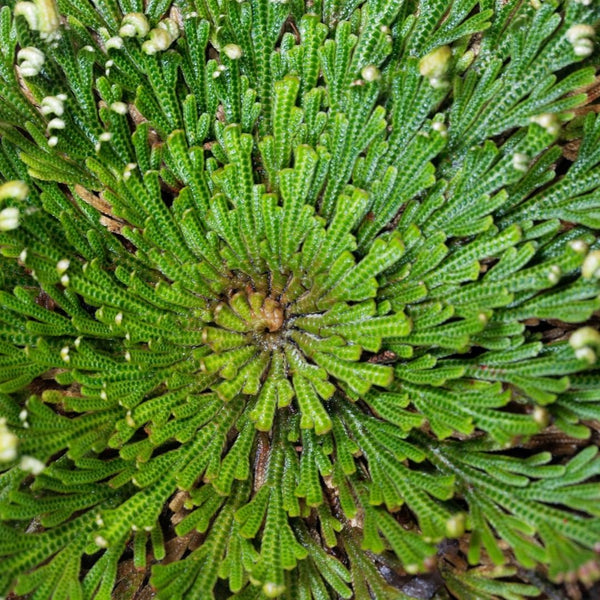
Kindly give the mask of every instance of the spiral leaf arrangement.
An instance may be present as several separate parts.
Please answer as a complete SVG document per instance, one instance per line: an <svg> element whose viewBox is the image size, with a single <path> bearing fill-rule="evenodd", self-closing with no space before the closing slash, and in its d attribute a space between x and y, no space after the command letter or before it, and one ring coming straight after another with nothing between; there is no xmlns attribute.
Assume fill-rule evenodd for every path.
<svg viewBox="0 0 600 600"><path fill-rule="evenodd" d="M0 12L0 267L0 593L13 592L36 600L133 598L151 566L150 582L161 599L388 600L411 597L399 584L403 575L435 571L455 598L522 598L539 594L538 579L589 584L600 577L600 463L595 445L585 442L600 417L599 333L588 323L600 306L600 119L585 107L594 78L594 35L600 9L589 2L456 0L247 1L207 0L12 0ZM535 450L544 433L559 432L584 448L568 459ZM461 538L464 565L435 556L446 538ZM548 319L560 320L567 334L555 340ZM576 157L560 158L564 140L574 140ZM538 575L527 583L514 578L517 566ZM123 582L123 565L132 562L135 579Z"/></svg>

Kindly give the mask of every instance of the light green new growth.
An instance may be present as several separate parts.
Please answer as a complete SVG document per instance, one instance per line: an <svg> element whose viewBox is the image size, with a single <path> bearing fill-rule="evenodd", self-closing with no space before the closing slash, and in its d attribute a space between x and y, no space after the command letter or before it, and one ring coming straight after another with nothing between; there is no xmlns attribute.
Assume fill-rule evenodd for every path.
<svg viewBox="0 0 600 600"><path fill-rule="evenodd" d="M398 587L399 577L436 570L442 582L435 598L516 600L538 595L537 580L519 581L516 573L589 585L600 577L600 463L595 446L584 443L600 418L600 335L589 320L600 307L600 117L585 109L587 85L594 84L600 5L586 0L306 0L9 0L0 15L0 593L12 593L36 600L99 600L133 597L147 570L159 599L394 600L408 597ZM567 459L535 449L542 432L562 432L587 447ZM460 538L470 568L464 571L444 558L445 538ZM121 577L126 560L138 579L126 597ZM571 163L560 156L566 140L575 140L576 156ZM568 332L555 341L549 320Z"/></svg>

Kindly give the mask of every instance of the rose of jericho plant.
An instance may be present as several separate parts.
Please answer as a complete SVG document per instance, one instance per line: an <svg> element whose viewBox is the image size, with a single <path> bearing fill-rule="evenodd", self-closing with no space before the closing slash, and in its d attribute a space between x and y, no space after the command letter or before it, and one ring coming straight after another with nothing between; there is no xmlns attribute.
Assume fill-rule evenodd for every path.
<svg viewBox="0 0 600 600"><path fill-rule="evenodd" d="M540 594L537 580L590 584L600 575L600 463L594 443L585 442L600 419L600 335L589 323L600 304L600 125L585 89L595 82L597 4L588 1L396 0L149 0L10 0L0 13L0 267L0 592L50 600L110 599L135 596L135 584L123 596L122 565L131 563L164 599L393 599L410 597L399 588L403 575L437 571L439 598L521 598ZM545 433L560 432L582 449L566 458L535 449ZM460 561L446 558L447 538L460 538ZM566 141L575 149L569 162L560 155ZM533 573L526 584L514 574Z"/></svg>

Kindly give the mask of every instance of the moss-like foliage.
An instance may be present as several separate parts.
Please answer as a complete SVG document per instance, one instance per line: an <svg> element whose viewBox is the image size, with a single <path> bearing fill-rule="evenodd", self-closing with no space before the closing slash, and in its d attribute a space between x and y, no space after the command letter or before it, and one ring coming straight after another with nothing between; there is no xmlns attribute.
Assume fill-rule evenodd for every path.
<svg viewBox="0 0 600 600"><path fill-rule="evenodd" d="M390 600L409 597L400 589L403 575L437 571L439 598L521 598L538 595L537 580L592 582L600 576L600 463L595 446L585 442L600 416L600 335L589 323L600 302L600 118L585 107L597 64L594 37L600 6L590 1L394 0L36 0L9 2L0 13L0 268L0 591L45 600L131 598L141 581L125 592L121 567L130 560L164 599ZM561 432L585 448L566 459L536 450L543 434ZM445 559L446 538L460 538L461 561ZM570 161L561 157L561 146L570 139ZM519 583L516 570L538 574Z"/></svg>

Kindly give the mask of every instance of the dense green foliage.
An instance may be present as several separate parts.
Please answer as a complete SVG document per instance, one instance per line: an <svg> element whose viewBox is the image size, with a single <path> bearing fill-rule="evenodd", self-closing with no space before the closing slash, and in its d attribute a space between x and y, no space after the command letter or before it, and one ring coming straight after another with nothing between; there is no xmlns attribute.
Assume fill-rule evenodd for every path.
<svg viewBox="0 0 600 600"><path fill-rule="evenodd" d="M139 570L154 562L150 581L163 599L404 599L392 576L438 570L446 584L436 597L520 599L541 591L514 578L517 565L552 580L590 583L600 576L600 461L593 443L564 461L527 443L549 427L583 441L600 415L600 334L587 324L600 305L600 118L579 109L595 76L594 28L600 20L600 7L587 1L468 0L218 0L12 0L0 13L0 271L0 594L14 592L39 600L110 599L120 562L130 558ZM462 538L471 568L464 572L435 555L445 538ZM559 141L580 139L574 161L562 160ZM573 334L553 340L546 320L557 319ZM176 557L169 549L174 537L184 546Z"/></svg>

